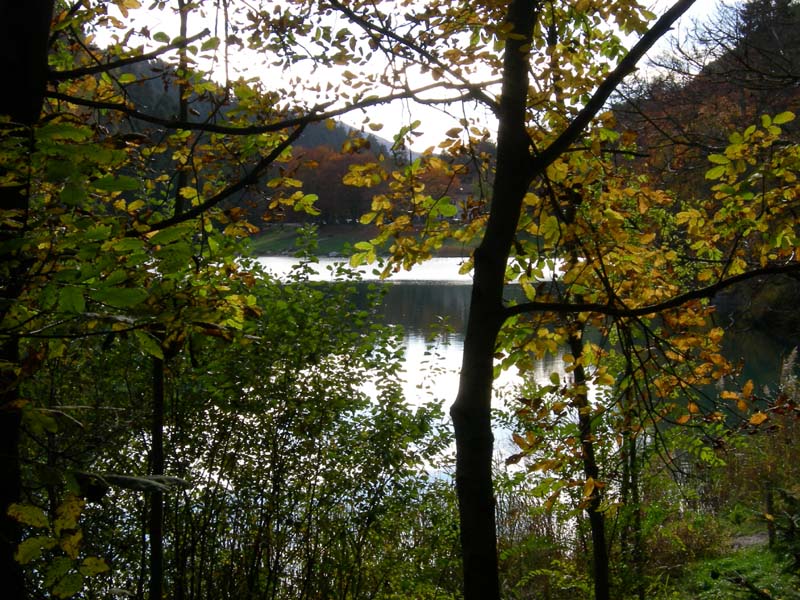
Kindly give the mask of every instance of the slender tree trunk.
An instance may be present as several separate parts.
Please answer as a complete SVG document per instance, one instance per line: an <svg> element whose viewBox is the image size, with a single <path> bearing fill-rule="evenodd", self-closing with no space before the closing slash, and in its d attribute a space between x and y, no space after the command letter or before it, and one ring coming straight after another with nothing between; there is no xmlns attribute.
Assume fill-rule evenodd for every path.
<svg viewBox="0 0 800 600"><path fill-rule="evenodd" d="M533 0L512 0L506 21L513 27L505 48L503 85L499 110L498 157L490 216L482 243L475 253L475 272L465 339L458 395L451 409L457 449L456 482L459 510L465 600L494 600L500 598L496 538L495 507L492 478L493 439L490 414L493 377L493 359L497 335L504 319L502 297L506 264L518 221L523 199L531 181L529 141L525 128L528 85L527 49L530 44L538 3Z"/></svg>
<svg viewBox="0 0 800 600"><path fill-rule="evenodd" d="M163 556L163 529L164 499L162 491L151 492L150 504L149 525L150 563L149 600L161 600L163 593L163 575L164 571ZM154 475L164 475L163 429L164 425L164 363L162 359L153 358L153 403L151 436L150 473Z"/></svg>
<svg viewBox="0 0 800 600"><path fill-rule="evenodd" d="M47 77L47 61L48 41L54 0L3 0L0 4L0 71L11 86L0 97L0 116L8 116L13 124L22 125L21 145L32 147L31 127L37 123L41 112ZM6 365L0 372L0 577L4 598L15 600L27 597L22 570L13 557L20 538L20 525L7 516L8 506L20 500L22 487L19 450L21 419L17 375L14 367L19 363L19 340L13 333L4 333L0 343L0 363ZM27 271L26 259L19 255L15 242L26 234L25 222L21 229L0 225L0 326L5 331L5 319L10 309L23 290ZM0 188L0 210L18 209L26 218L29 205L29 189L25 186Z"/></svg>
<svg viewBox="0 0 800 600"><path fill-rule="evenodd" d="M578 411L578 422L580 434L582 459L585 477L599 483L599 469L595 454L591 407L588 400L587 380L584 367L580 360L583 354L582 328L570 334L569 345L576 362L574 374L576 386L579 388L575 396L575 404ZM592 566L595 594L595 600L610 600L609 558L606 539L604 514L600 510L602 495L600 488L595 485L585 509L589 520L592 540Z"/></svg>

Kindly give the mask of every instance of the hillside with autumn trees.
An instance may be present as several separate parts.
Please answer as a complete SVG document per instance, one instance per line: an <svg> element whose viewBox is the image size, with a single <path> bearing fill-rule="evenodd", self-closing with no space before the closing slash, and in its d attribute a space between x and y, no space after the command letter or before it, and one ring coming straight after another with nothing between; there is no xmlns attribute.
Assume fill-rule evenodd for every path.
<svg viewBox="0 0 800 600"><path fill-rule="evenodd" d="M0 96L0 583L8 600L61 599L481 600L794 599L800 586L800 365L796 309L800 271L800 140L798 136L800 6L793 0L751 0L724 5L665 50L656 47L698 1L674 0L656 10L629 0L250 0L88 0L0 1L0 66L13 91ZM412 402L405 388L404 333L386 321L386 286L362 280L358 267L371 266L384 275L412 267L456 246L470 291L441 303L464 303L464 316L450 322L462 360L456 389L441 399L423 384ZM279 277L264 268L253 248L281 228L298 231L293 268ZM747 375L760 350L730 341L756 327L783 348L765 384ZM353 248L322 283L314 274L326 228ZM374 111L400 107L434 107L446 127L414 115L392 131ZM432 344L423 349L432 380L445 370ZM444 131L435 146L418 150L413 143L426 129ZM343 126L357 114L365 130Z"/></svg>

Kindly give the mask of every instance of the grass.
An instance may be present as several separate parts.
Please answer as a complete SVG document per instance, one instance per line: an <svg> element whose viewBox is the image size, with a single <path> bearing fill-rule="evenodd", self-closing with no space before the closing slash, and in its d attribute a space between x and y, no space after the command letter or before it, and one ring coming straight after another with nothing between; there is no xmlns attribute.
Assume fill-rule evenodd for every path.
<svg viewBox="0 0 800 600"><path fill-rule="evenodd" d="M747 600L752 599L795 600L800 599L798 588L798 579L785 571L785 561L777 554L771 551L765 546L754 546L738 550L724 557L699 561L689 566L680 581L662 582L660 593L654 597L672 600Z"/></svg>

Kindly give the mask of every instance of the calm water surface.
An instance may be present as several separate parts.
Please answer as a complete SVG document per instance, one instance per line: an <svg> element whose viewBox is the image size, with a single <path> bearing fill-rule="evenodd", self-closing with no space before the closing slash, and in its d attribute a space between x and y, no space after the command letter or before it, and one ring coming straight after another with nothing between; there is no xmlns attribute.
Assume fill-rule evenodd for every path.
<svg viewBox="0 0 800 600"><path fill-rule="evenodd" d="M464 260L456 258L435 258L409 271L402 271L389 278L390 285L384 300L383 311L387 323L400 325L404 328L406 357L404 389L408 402L420 402L433 397L444 400L447 406L455 399L471 288L471 276L458 273ZM757 389L766 386L775 387L780 371L781 362L791 349L787 344L776 341L767 333L757 330L735 331L726 334L724 352L730 360L743 362L743 379L753 379ZM259 262L278 277L285 276L297 261L291 257L262 257ZM537 381L547 382L552 371L564 375L562 361L555 356L538 363L534 375ZM515 373L504 373L496 383L496 405L500 405L503 394L510 393L516 379ZM330 280L330 268L338 260L325 258L315 266L317 280ZM359 269L365 281L375 281L377 277L371 267Z"/></svg>

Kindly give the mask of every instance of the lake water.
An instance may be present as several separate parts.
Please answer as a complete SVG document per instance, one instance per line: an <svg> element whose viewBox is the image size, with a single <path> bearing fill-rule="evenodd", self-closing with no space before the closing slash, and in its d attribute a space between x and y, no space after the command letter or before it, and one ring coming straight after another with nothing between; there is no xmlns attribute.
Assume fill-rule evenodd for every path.
<svg viewBox="0 0 800 600"><path fill-rule="evenodd" d="M404 390L407 401L414 403L433 397L444 400L446 408L455 398L458 386L458 376L463 348L463 334L467 318L471 288L471 276L458 273L464 259L454 258L435 258L409 271L402 271L390 277L383 310L387 323L401 325L405 332L406 361ZM773 339L768 333L752 330L730 331L726 336L724 351L730 360L743 362L743 380L753 379L757 390L766 385L774 389L779 375L781 362L791 349L788 345ZM297 261L291 257L261 257L260 262L278 277L285 276ZM562 361L555 356L538 363L534 375L537 381L547 382L552 371L564 375ZM496 383L495 405L501 404L503 395L510 392L516 380L515 373L504 373ZM343 259L324 258L315 267L317 280L330 280L329 267ZM371 267L359 269L365 281L374 281L378 278ZM448 325L448 332L442 333L442 325Z"/></svg>

